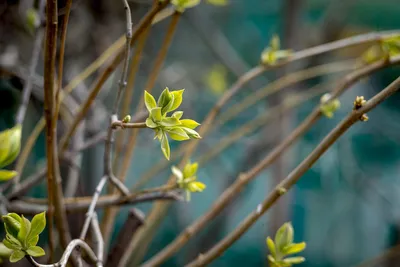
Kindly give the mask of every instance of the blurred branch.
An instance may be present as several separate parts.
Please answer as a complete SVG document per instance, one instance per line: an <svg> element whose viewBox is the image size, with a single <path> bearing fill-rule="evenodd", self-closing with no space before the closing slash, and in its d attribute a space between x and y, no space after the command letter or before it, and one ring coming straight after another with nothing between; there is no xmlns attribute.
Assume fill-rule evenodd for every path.
<svg viewBox="0 0 400 267"><path fill-rule="evenodd" d="M237 228L226 237L215 245L214 247L204 254L199 255L197 259L187 265L188 267L201 266L205 266L218 257L247 231L261 216L275 204L278 199L283 195L282 190L287 191L295 184L296 184L305 172L312 167L315 162L328 150L330 146L352 126L359 121L362 116L383 102L387 98L396 92L400 87L400 77L371 99L359 109L354 110L332 130L310 154L279 184L275 188L267 197L264 201L257 206L257 209L248 215Z"/></svg>

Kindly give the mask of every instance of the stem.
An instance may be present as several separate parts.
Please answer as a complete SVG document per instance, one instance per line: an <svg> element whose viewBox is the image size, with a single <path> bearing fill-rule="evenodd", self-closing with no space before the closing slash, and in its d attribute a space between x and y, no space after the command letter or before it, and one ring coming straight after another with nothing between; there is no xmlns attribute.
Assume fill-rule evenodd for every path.
<svg viewBox="0 0 400 267"><path fill-rule="evenodd" d="M265 212L271 208L282 195L282 189L289 190L293 185L297 183L305 172L310 169L317 160L327 151L329 147L353 125L360 120L360 117L374 108L400 89L400 76L397 79L370 100L361 108L353 111L333 129L309 155L279 184L275 188L267 197L263 202L258 205L256 210L255 210L246 217L236 229L218 243L206 253L201 255L195 260L187 265L187 267L201 266L205 266L218 257L247 231Z"/></svg>
<svg viewBox="0 0 400 267"><path fill-rule="evenodd" d="M142 266L157 266L169 258L185 244L195 235L203 229L205 225L217 216L243 189L246 185L256 177L261 171L270 166L277 159L300 137L306 133L317 120L321 117L320 109L318 105L305 120L280 144L261 161L254 167L246 173L240 175L232 185L225 190L208 211L183 231L178 237L151 259ZM336 98L352 85L362 78L382 68L395 64L400 64L400 56L391 60L391 62L381 61L367 66L355 71L347 76L340 82L332 93L332 99Z"/></svg>

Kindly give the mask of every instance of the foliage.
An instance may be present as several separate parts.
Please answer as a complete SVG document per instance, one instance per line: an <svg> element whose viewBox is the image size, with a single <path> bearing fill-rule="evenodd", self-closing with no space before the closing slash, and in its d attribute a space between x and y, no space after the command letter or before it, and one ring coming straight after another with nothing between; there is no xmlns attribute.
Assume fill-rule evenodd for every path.
<svg viewBox="0 0 400 267"><path fill-rule="evenodd" d="M0 132L0 169L10 164L15 160L18 155L20 151L21 143L21 135L22 127L18 124L12 128L4 131ZM11 179L17 175L17 171L4 170L0 170L0 181L6 181Z"/></svg>
<svg viewBox="0 0 400 267"><path fill-rule="evenodd" d="M178 168L176 166L172 166L172 171L174 175L175 175L177 179L177 183L178 187L186 191L186 200L190 202L191 195L189 195L193 192L201 192L207 187L204 183L197 181L197 175L196 177L198 167L198 163L196 162L192 164L190 162L184 166L183 172Z"/></svg>
<svg viewBox="0 0 400 267"><path fill-rule="evenodd" d="M200 135L194 130L200 124L193 120L189 119L181 119L183 112L181 111L176 111L169 117L167 116L169 112L176 110L181 105L184 89L175 91L170 91L166 87L159 97L157 103L154 97L146 91L144 97L146 107L149 112L149 116L146 120L146 126L153 129L155 132L155 137L161 142L161 149L165 157L169 160L170 156L170 148L167 133L173 140L180 141L191 139L201 139Z"/></svg>
<svg viewBox="0 0 400 267"><path fill-rule="evenodd" d="M292 224L289 222L284 224L280 227L276 233L274 242L270 237L267 237L266 241L270 254L268 255L268 259L272 267L289 267L294 264L298 264L304 262L306 258L297 256L295 257L287 257L287 256L301 252L306 248L306 242L297 243L293 243L294 230L293 229Z"/></svg>
<svg viewBox="0 0 400 267"><path fill-rule="evenodd" d="M336 99L331 99L331 95L328 93L327 93L323 95L320 100L321 104L320 107L321 113L325 115L327 118L331 118L333 117L335 112L340 108L340 103L339 99L335 98Z"/></svg>
<svg viewBox="0 0 400 267"><path fill-rule="evenodd" d="M264 50L261 55L261 60L262 64L269 65L274 65L281 60L285 59L291 56L292 54L292 50L281 50L280 47L280 40L279 36L275 35L271 38L270 42L270 46L265 49Z"/></svg>
<svg viewBox="0 0 400 267"><path fill-rule="evenodd" d="M389 58L400 54L400 34L399 36L389 37L390 38L385 38L369 48L369 49L362 54L361 59L363 63L368 64L375 62L379 60L387 59Z"/></svg>
<svg viewBox="0 0 400 267"><path fill-rule="evenodd" d="M45 212L43 212L38 214L33 217L32 221L30 221L23 216L22 217L15 213L10 213L2 217L4 222L4 226L6 231L6 236L2 243L9 249L13 251L12 252L9 258L10 262L16 262L22 259L25 255L29 255L35 257L39 257L45 255L44 251L41 247L37 246L39 239L39 234L44 230L46 225L46 221Z"/></svg>

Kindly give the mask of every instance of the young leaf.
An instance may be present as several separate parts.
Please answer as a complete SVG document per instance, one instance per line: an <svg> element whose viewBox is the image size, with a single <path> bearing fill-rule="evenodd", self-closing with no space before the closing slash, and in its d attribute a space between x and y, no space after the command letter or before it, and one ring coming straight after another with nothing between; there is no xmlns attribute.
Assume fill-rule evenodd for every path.
<svg viewBox="0 0 400 267"><path fill-rule="evenodd" d="M172 128L166 129L166 130L171 138L172 139L178 141L182 141L190 139L190 138L186 133L185 131L177 127Z"/></svg>
<svg viewBox="0 0 400 267"><path fill-rule="evenodd" d="M180 121L182 125L183 126L191 129L195 129L196 127L200 125L199 123L193 120L189 119L182 119L184 120L180 120Z"/></svg>
<svg viewBox="0 0 400 267"><path fill-rule="evenodd" d="M185 89L181 89L183 90L179 90L171 92L171 93L173 96L173 102L171 106L168 110L167 112L170 112L176 109L181 105L183 98L183 94Z"/></svg>
<svg viewBox="0 0 400 267"><path fill-rule="evenodd" d="M196 162L192 164L189 164L191 163L185 165L183 172L185 178L186 177L191 177L196 175L198 167L198 163Z"/></svg>
<svg viewBox="0 0 400 267"><path fill-rule="evenodd" d="M179 120L182 116L183 115L183 111L177 111L173 113L172 116L173 117Z"/></svg>
<svg viewBox="0 0 400 267"><path fill-rule="evenodd" d="M23 247L10 241L6 239L5 240L4 238L3 243L8 249L13 250L21 250L22 248Z"/></svg>
<svg viewBox="0 0 400 267"><path fill-rule="evenodd" d="M17 237L20 242L24 245L26 242L26 240L31 228L31 224L30 221L23 216L22 216L20 232L19 230L18 235Z"/></svg>
<svg viewBox="0 0 400 267"><path fill-rule="evenodd" d="M37 246L32 246L31 248L30 246L26 252L29 255L34 256L32 257L37 257L44 256L45 254L45 252L41 247Z"/></svg>
<svg viewBox="0 0 400 267"><path fill-rule="evenodd" d="M153 128L153 129L158 127L158 126L151 118L147 118L145 122L147 127L149 128Z"/></svg>
<svg viewBox="0 0 400 267"><path fill-rule="evenodd" d="M161 143L161 149L164 155L167 159L168 161L170 158L170 148L168 140L168 138L165 132L162 132Z"/></svg>
<svg viewBox="0 0 400 267"><path fill-rule="evenodd" d="M269 250L271 254L275 259L276 257L276 250L275 245L273 241L270 237L267 237L266 242Z"/></svg>
<svg viewBox="0 0 400 267"><path fill-rule="evenodd" d="M35 235L37 236L30 236L27 238L26 245L28 247L36 246L39 240L39 235Z"/></svg>
<svg viewBox="0 0 400 267"><path fill-rule="evenodd" d="M286 255L294 254L298 253L302 251L306 248L306 243L304 242L300 242L302 243L292 244L291 244L283 248L282 253L284 253Z"/></svg>
<svg viewBox="0 0 400 267"><path fill-rule="evenodd" d="M20 150L21 142L21 138L22 128L20 124L18 124L12 128L4 131L0 133L0 168L1 168L8 165L13 162L18 155Z"/></svg>
<svg viewBox="0 0 400 267"><path fill-rule="evenodd" d="M282 262L287 263L291 265L292 264L297 264L301 263L305 261L305 258L303 257L290 257L282 260L284 261Z"/></svg>
<svg viewBox="0 0 400 267"><path fill-rule="evenodd" d="M144 98L145 104L146 107L149 112L154 108L157 107L157 104L153 96L145 90L144 94Z"/></svg>
<svg viewBox="0 0 400 267"><path fill-rule="evenodd" d="M157 102L158 107L164 108L163 107L165 106L170 102L171 98L171 93L169 91L168 87L166 87L161 94Z"/></svg>
<svg viewBox="0 0 400 267"><path fill-rule="evenodd" d="M10 170L0 170L0 181L7 181L15 177L18 173L16 171Z"/></svg>
<svg viewBox="0 0 400 267"><path fill-rule="evenodd" d="M171 127L181 125L181 122L177 119L173 117L165 117L167 118L163 118L160 123L163 126L167 127Z"/></svg>
<svg viewBox="0 0 400 267"><path fill-rule="evenodd" d="M7 247L2 243L0 243L0 258L5 257L5 258L10 256L13 250L14 249L10 249Z"/></svg>
<svg viewBox="0 0 400 267"><path fill-rule="evenodd" d="M157 108L153 108L150 112L150 115L154 122L157 122L161 121L162 118L161 109L160 107L155 107Z"/></svg>
<svg viewBox="0 0 400 267"><path fill-rule="evenodd" d="M174 96L171 92L170 95L171 96L170 100L166 105L162 107L162 111L161 109L162 115L163 115L167 114L172 108L172 107L174 104Z"/></svg>
<svg viewBox="0 0 400 267"><path fill-rule="evenodd" d="M22 244L21 243L17 238L12 236L8 234L6 234L5 240L6 240L15 245L21 248L22 248Z"/></svg>
<svg viewBox="0 0 400 267"><path fill-rule="evenodd" d="M201 139L201 137L196 131L186 127L179 127L182 129L189 135L189 137L196 139Z"/></svg>
<svg viewBox="0 0 400 267"><path fill-rule="evenodd" d="M23 251L19 250L14 250L11 255L9 259L10 262L13 263L17 262L23 258L25 257L25 253Z"/></svg>
<svg viewBox="0 0 400 267"><path fill-rule="evenodd" d="M10 213L8 214L2 217L2 218L4 222L4 226L7 233L12 236L16 238L21 227L21 222L20 224L21 218L16 214Z"/></svg>
<svg viewBox="0 0 400 267"><path fill-rule="evenodd" d="M293 242L293 228L291 224L292 223L284 223L278 230L275 236L275 240L276 250L278 251L282 251L283 248L289 245Z"/></svg>
<svg viewBox="0 0 400 267"><path fill-rule="evenodd" d="M177 178L178 183L179 181L183 180L184 176L183 178L183 174L180 169L179 170L176 166L172 166L171 169L172 172Z"/></svg>
<svg viewBox="0 0 400 267"><path fill-rule="evenodd" d="M29 233L27 239L37 236L45 229L46 223L46 216L45 211L34 216L31 222L31 228Z"/></svg>

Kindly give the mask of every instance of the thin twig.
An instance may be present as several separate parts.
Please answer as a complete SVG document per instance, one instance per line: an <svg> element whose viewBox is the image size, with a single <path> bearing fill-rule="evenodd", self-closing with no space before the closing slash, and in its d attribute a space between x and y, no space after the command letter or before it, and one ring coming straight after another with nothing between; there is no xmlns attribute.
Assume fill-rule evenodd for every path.
<svg viewBox="0 0 400 267"><path fill-rule="evenodd" d="M235 230L219 242L205 254L201 254L197 259L187 265L187 267L204 266L208 264L213 260L218 257L247 231L265 212L269 210L272 205L283 195L282 191L286 191L292 188L293 185L297 183L306 171L310 169L313 165L329 148L341 136L353 125L360 120L361 116L373 109L397 91L400 89L400 76L396 80L375 96L359 109L354 110L331 131L309 155L279 184L275 188L257 207L257 208L244 219Z"/></svg>
<svg viewBox="0 0 400 267"><path fill-rule="evenodd" d="M103 266L104 250L104 242L100 229L98 218L96 213L94 213L91 223L94 242L93 242L96 248L97 248L96 253L98 260L96 264L97 267L101 267Z"/></svg>
<svg viewBox="0 0 400 267"><path fill-rule="evenodd" d="M310 114L289 136L254 167L245 174L241 174L231 186L226 189L214 203L211 209L210 209L182 232L178 237L151 259L142 266L146 267L151 266L156 266L163 262L170 257L185 244L208 223L220 213L224 208L235 196L241 192L243 188L259 174L263 170L268 167L277 159L302 135L311 128L311 126L322 116L318 105ZM400 64L400 56L388 62L386 61L380 61L355 71L344 78L332 92L332 99L338 97L344 91L360 79L378 70L393 64Z"/></svg>

